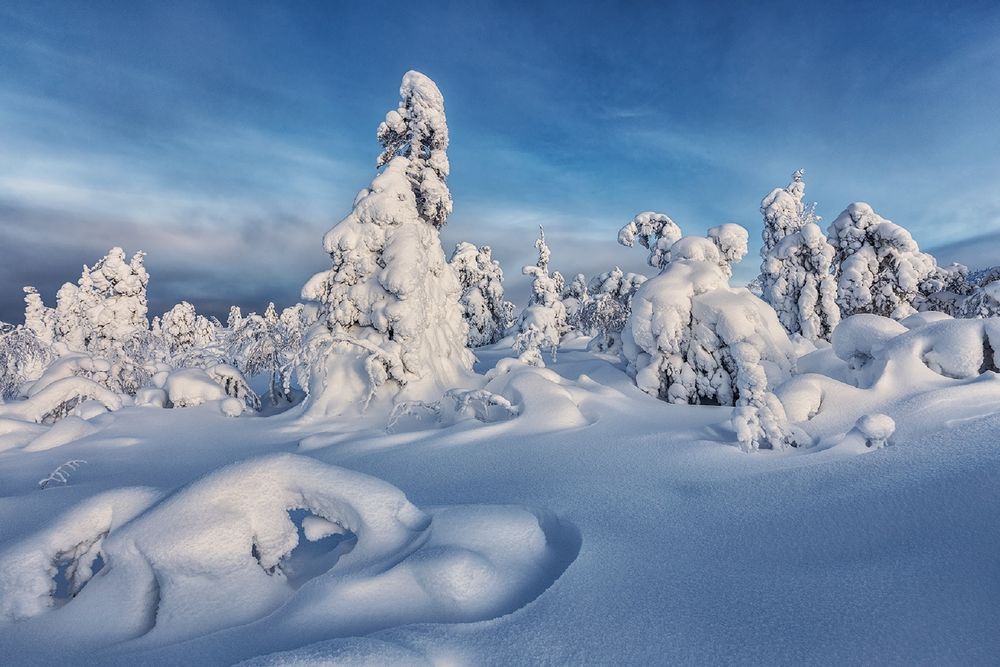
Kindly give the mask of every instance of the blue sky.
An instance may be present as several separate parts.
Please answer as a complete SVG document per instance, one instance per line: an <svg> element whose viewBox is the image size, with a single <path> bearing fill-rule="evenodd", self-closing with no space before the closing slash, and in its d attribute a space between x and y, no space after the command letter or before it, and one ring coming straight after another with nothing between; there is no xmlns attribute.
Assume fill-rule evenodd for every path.
<svg viewBox="0 0 1000 667"><path fill-rule="evenodd" d="M223 313L231 302L259 310L270 300L289 305L308 276L328 266L320 235L348 212L355 192L370 181L378 148L373 132L386 111L395 106L400 77L413 67L435 79L445 96L452 142L450 151L455 212L444 235L448 252L459 239L491 244L504 265L515 299L525 294L519 266L531 261L537 224L545 224L555 266L565 273L644 268L644 253L615 246L616 230L639 210L667 212L689 234L723 222L739 222L759 238L759 200L799 167L807 168L807 196L829 222L851 201L869 201L882 215L910 228L922 247L975 266L1000 263L1000 4L988 3L760 3L328 2L8 2L0 3L0 319L20 321L21 285L36 284L51 303L55 289L114 245L147 251L153 313L185 298L206 312ZM751 279L758 263L751 254L736 276Z"/></svg>

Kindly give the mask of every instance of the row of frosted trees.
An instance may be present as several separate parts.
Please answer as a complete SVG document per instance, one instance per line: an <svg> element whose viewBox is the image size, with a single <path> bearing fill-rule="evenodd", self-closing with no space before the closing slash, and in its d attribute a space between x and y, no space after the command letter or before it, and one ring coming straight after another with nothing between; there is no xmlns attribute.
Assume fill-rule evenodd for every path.
<svg viewBox="0 0 1000 667"><path fill-rule="evenodd" d="M376 134L381 146L375 179L357 194L352 211L326 234L322 242L332 264L302 287L303 305L246 316L234 308L226 325L200 315L186 302L148 323L145 292L148 281L141 252L130 259L118 248L59 291L54 309L28 288L25 325L0 330L0 361L5 361L4 395L16 396L19 386L61 355L86 353L104 360L115 390L135 395L166 366L216 369L217 377L234 377L221 363L247 376L266 376L272 403L289 399L296 384L307 393L305 415L330 416L367 407L373 401L418 401L437 398L457 387L474 386L471 348L507 340L523 363L537 367L572 333L591 336L590 349L621 356L641 389L673 402L736 405L741 442L779 444L796 440L769 388L792 370L796 353L790 336L817 342L828 339L841 318L864 311L901 319L917 309L943 309L956 314L993 315L992 291L969 284L961 267L939 268L904 229L878 216L867 204L852 204L822 233L812 206L805 205L801 170L787 187L774 189L761 203L764 225L761 273L753 290L730 285L734 267L748 252L748 233L733 223L710 228L705 236L688 236L664 213L642 212L619 231L619 243L646 247L655 278L614 269L589 279L579 274L569 281L551 267L551 253L542 230L535 244L538 260L522 270L531 280L530 300L519 316L504 295L503 272L488 247L461 242L448 260L438 236L452 210L447 152L449 137L442 95L430 78L411 70L403 78L398 106L387 113Z"/></svg>

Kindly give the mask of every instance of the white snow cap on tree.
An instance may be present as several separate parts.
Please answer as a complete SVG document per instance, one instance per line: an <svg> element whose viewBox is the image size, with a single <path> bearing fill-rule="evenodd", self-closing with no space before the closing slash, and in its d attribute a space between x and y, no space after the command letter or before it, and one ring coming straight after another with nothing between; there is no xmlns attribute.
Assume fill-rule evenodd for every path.
<svg viewBox="0 0 1000 667"><path fill-rule="evenodd" d="M906 229L881 217L867 203L857 202L847 207L828 228L828 236L835 249L835 262L839 269L838 292L837 302L844 317L857 313L872 313L895 319L901 319L915 312L915 304L920 296L920 286L937 268L933 257L920 251L915 241Z"/></svg>
<svg viewBox="0 0 1000 667"><path fill-rule="evenodd" d="M722 262L720 266L728 275L732 276L733 266L744 258L748 252L748 231L743 227L734 223L728 223L709 228L707 236L714 243L719 251Z"/></svg>
<svg viewBox="0 0 1000 667"><path fill-rule="evenodd" d="M473 347L493 344L502 338L514 320L514 304L504 299L503 272L499 262L493 259L490 246L477 247L472 243L462 242L457 244L450 261L450 265L457 275L463 291L460 301L465 319L469 327L469 344Z"/></svg>
<svg viewBox="0 0 1000 667"><path fill-rule="evenodd" d="M549 274L550 251L545 241L544 230L539 227L539 238L534 243L539 255L535 266L523 266L522 274L532 276L532 288L528 305L522 313L518 325L518 332L513 343L513 349L523 360L536 365L543 365L540 352L546 350L555 355L563 334L568 331L566 310L561 298L561 286L556 278Z"/></svg>
<svg viewBox="0 0 1000 667"><path fill-rule="evenodd" d="M377 131L377 137L384 147L377 161L378 168L385 166L396 156L407 158L406 174L414 194L420 216L440 230L453 210L452 198L445 182L449 174L450 167L446 151L449 141L443 97L435 83L423 74L411 70L404 75L400 89L400 101L398 109L389 111Z"/></svg>
<svg viewBox="0 0 1000 667"><path fill-rule="evenodd" d="M643 247L650 251L647 261L649 265L655 268L662 268L669 260L667 253L671 246L682 237L681 229L665 214L649 211L637 214L634 218L619 231L618 238L619 243L627 247L632 247L637 239Z"/></svg>
<svg viewBox="0 0 1000 667"><path fill-rule="evenodd" d="M385 167L356 199L353 211L324 236L324 247L331 257L332 268L313 277L303 288L302 297L320 304L319 320L308 336L307 344L314 352L306 410L311 414L330 415L364 407L380 388L405 389L409 399L421 394L436 399L471 370L473 357L467 346L468 335L459 300L462 287L445 258L438 232L452 206L444 181L447 174L447 131L440 92L430 79L413 71L404 76L399 110L389 113L378 134L384 149L378 163Z"/></svg>

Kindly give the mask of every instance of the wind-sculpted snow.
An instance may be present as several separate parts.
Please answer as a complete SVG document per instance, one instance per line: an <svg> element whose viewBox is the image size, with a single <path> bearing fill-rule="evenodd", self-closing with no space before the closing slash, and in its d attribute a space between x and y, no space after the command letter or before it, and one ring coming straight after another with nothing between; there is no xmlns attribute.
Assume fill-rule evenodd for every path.
<svg viewBox="0 0 1000 667"><path fill-rule="evenodd" d="M111 637L138 638L138 645L149 646L187 639L262 619L254 633L275 641L290 630L315 632L317 639L366 633L404 623L474 621L513 611L538 595L560 574L577 550L575 532L549 514L512 506L454 506L424 512L409 502L399 489L376 478L290 454L275 454L226 466L152 505L158 494L148 489L121 489L89 498L34 535L10 547L0 558L0 618L15 621L39 616L57 604L60 575L66 579L64 605L50 622L55 629L87 617L101 617ZM309 542L333 541L325 551L298 558L302 538ZM101 565L101 577L92 576Z"/></svg>

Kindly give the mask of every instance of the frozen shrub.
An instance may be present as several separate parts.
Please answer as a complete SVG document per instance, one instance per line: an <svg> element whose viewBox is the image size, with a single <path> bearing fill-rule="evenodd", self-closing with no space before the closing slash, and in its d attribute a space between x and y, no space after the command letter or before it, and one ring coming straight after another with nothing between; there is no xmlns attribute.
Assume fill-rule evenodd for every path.
<svg viewBox="0 0 1000 667"><path fill-rule="evenodd" d="M631 301L638 288L647 280L642 274L626 273L617 267L611 271L598 275L591 280L589 287L590 299L584 306L580 317L579 328L582 332L593 337L589 348L603 352L619 352L621 347L621 333L631 311Z"/></svg>

